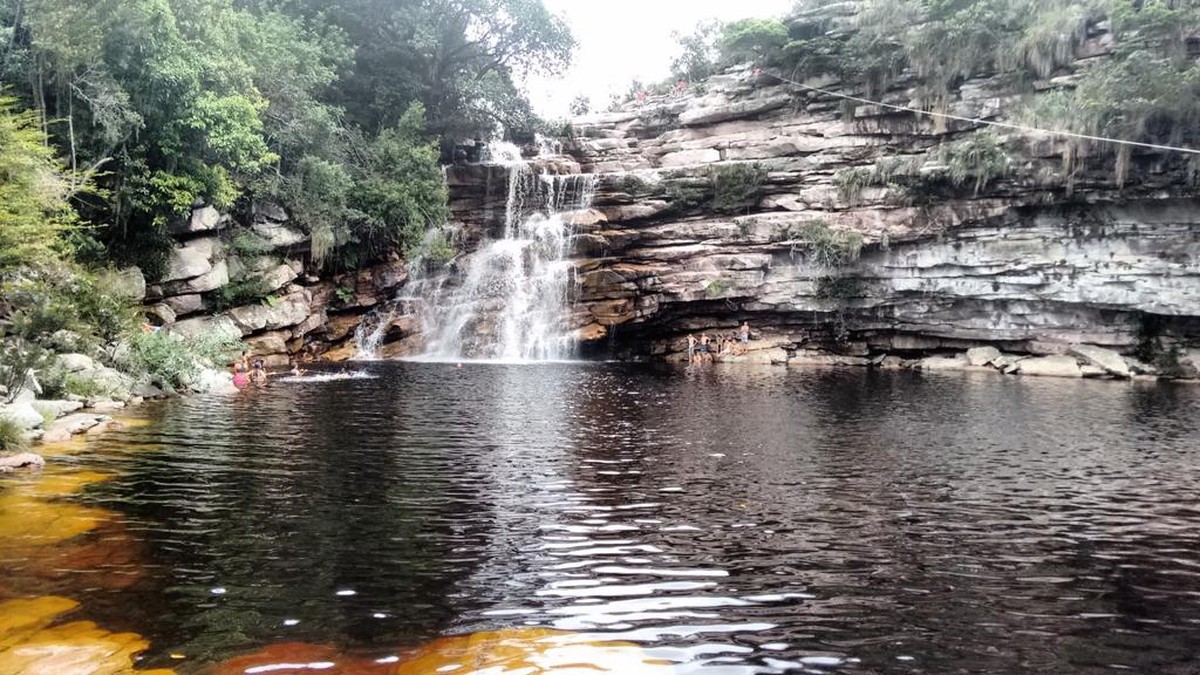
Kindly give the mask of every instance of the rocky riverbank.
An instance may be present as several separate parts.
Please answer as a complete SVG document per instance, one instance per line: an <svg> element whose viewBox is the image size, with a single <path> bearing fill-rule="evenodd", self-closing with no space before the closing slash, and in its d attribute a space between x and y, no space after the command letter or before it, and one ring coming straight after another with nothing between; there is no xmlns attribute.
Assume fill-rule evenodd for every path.
<svg viewBox="0 0 1200 675"><path fill-rule="evenodd" d="M1041 354L1027 354L1007 353L990 346L972 348L962 352L912 358L891 354L838 354L819 349L806 348L791 341L785 336L763 336L742 353L716 356L716 362L785 366L797 368L839 366L948 372L953 371L993 372L1008 375L1147 381L1165 379L1200 382L1200 360L1190 356L1182 361L1178 371L1164 372L1159 368L1133 357L1090 345L1066 345L1058 343L1046 343L1036 346ZM687 361L685 353L669 355L668 360L683 363Z"/></svg>

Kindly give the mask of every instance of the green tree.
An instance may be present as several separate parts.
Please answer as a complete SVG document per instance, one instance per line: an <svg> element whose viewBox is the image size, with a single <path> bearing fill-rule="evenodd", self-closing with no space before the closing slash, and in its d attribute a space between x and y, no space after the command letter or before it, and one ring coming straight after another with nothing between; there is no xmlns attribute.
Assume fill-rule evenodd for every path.
<svg viewBox="0 0 1200 675"><path fill-rule="evenodd" d="M55 157L53 150L45 145L38 116L30 112L17 112L15 99L0 96L0 279L24 267L49 265L64 253L64 233L77 225L77 218L67 202L76 181Z"/></svg>

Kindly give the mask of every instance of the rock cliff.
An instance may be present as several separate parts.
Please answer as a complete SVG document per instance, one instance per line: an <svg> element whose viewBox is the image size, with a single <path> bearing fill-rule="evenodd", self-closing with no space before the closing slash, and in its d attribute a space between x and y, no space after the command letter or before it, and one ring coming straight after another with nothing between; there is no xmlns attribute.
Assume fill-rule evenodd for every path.
<svg viewBox="0 0 1200 675"><path fill-rule="evenodd" d="M251 354L264 358L269 366L285 366L292 355L340 360L353 356L358 349L354 335L367 316L390 300L409 277L405 263L399 257L355 272L320 277L305 272L310 242L307 234L290 225L287 212L273 204L259 203L239 223L209 207L199 207L171 229L177 242L163 278L146 288L147 319L173 333L189 335L222 331L242 338ZM404 336L403 323L386 327L393 339Z"/></svg>
<svg viewBox="0 0 1200 675"><path fill-rule="evenodd" d="M849 115L840 99L807 87L837 92L840 84L833 79L800 85L748 68L712 78L702 88L575 120L566 151L584 170L600 176L593 210L577 214L575 324L583 341L623 354L676 352L690 330L729 332L742 321L787 350L816 349L844 354L925 353L990 344L1025 353L1055 353L1058 343L1090 343L1129 353L1150 340L1186 347L1200 336L1200 202L1186 156L1136 151L1122 186L1110 158L1095 158L1066 172L1061 145L1048 138L1004 132L986 137L989 165L969 154L980 135L980 123L934 120L881 107L861 105ZM1019 98L998 78L964 82L947 112L964 117L1009 121ZM1101 30L1081 49L1079 65L1104 56L1106 36ZM883 100L907 106L914 81L902 78ZM1038 87L1070 86L1068 74Z"/></svg>

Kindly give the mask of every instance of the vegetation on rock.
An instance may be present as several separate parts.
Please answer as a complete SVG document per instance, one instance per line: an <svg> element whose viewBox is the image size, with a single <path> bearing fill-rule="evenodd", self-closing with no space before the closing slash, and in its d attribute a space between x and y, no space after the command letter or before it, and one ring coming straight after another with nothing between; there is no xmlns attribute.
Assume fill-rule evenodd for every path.
<svg viewBox="0 0 1200 675"><path fill-rule="evenodd" d="M757 163L719 165L708 172L713 191L712 208L719 213L735 213L744 211L756 205L763 195L763 186L768 176L768 169Z"/></svg>

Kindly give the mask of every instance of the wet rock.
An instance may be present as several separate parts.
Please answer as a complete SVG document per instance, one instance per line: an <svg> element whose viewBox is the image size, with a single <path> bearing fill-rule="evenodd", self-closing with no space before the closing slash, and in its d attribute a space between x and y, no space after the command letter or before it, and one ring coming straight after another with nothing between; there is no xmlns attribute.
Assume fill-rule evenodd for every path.
<svg viewBox="0 0 1200 675"><path fill-rule="evenodd" d="M125 409L126 405L123 401L108 400L110 401L98 401L90 406L90 410L98 412L111 412Z"/></svg>
<svg viewBox="0 0 1200 675"><path fill-rule="evenodd" d="M1084 376L1074 356L1052 355L1025 359L1016 364L1017 372L1023 375L1077 378Z"/></svg>
<svg viewBox="0 0 1200 675"><path fill-rule="evenodd" d="M62 432L69 436L83 433L100 424L111 421L111 417L107 415L84 412L70 414L55 422L47 431L47 435Z"/></svg>
<svg viewBox="0 0 1200 675"><path fill-rule="evenodd" d="M953 371L966 369L970 364L965 357L957 356L947 357L935 356L925 358L919 361L917 366L920 370L931 371Z"/></svg>
<svg viewBox="0 0 1200 675"><path fill-rule="evenodd" d="M1145 363L1137 359L1130 357L1123 357L1126 364L1131 372L1137 375L1156 375L1158 371L1154 366Z"/></svg>
<svg viewBox="0 0 1200 675"><path fill-rule="evenodd" d="M1070 353L1083 359L1086 363L1099 368L1111 375L1119 378L1128 379L1132 373L1121 355L1113 351L1089 345L1076 345L1071 349Z"/></svg>
<svg viewBox="0 0 1200 675"><path fill-rule="evenodd" d="M33 402L32 405L39 413L50 415L54 418L58 418L72 412L80 410L83 406L83 402L64 400L39 400Z"/></svg>
<svg viewBox="0 0 1200 675"><path fill-rule="evenodd" d="M988 346L971 349L967 351L966 356L968 363L972 366L985 366L991 364L1001 357L1001 353L998 349Z"/></svg>
<svg viewBox="0 0 1200 675"><path fill-rule="evenodd" d="M133 396L145 399L154 399L164 397L166 393L149 382L139 382L132 387L130 392Z"/></svg>
<svg viewBox="0 0 1200 675"><path fill-rule="evenodd" d="M0 457L0 473L7 472L22 468L42 468L45 464L44 458L37 454L31 453L22 453L18 454Z"/></svg>
<svg viewBox="0 0 1200 675"><path fill-rule="evenodd" d="M754 349L747 352L741 359L747 363L763 365L789 365L789 354L785 349L778 347L763 349Z"/></svg>

